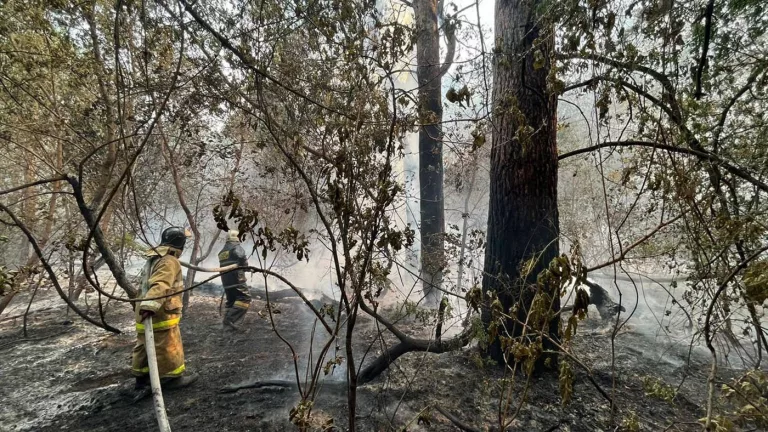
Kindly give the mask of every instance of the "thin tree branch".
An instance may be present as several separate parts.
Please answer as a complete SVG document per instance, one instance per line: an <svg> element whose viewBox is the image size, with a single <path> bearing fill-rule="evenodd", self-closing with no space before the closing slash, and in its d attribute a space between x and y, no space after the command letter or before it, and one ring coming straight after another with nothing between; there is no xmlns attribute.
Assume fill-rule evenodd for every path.
<svg viewBox="0 0 768 432"><path fill-rule="evenodd" d="M13 221L25 235L29 241L38 256L43 267L49 276L53 285L60 296L75 313L90 323L98 327L117 334L121 333L119 330L106 324L101 323L88 316L75 305L64 292L60 285L55 273L45 256L34 236L22 221L18 219L16 215L8 208L4 205L0 203L0 209L9 215Z"/></svg>
<svg viewBox="0 0 768 432"><path fill-rule="evenodd" d="M707 56L712 32L712 20L715 0L709 0L705 12L705 22L703 46L701 54L696 71L694 97L699 100L704 94L702 91L702 81L704 69L708 66Z"/></svg>
<svg viewBox="0 0 768 432"><path fill-rule="evenodd" d="M661 223L649 233L642 237L626 248L621 251L620 255L616 258L599 265L589 268L585 270L587 273L613 265L624 260L629 252L644 243L656 234L660 230L672 224L684 216L686 212L684 212L679 215L665 222Z"/></svg>
<svg viewBox="0 0 768 432"><path fill-rule="evenodd" d="M305 100L325 110L342 116L354 120L353 118L342 112L327 106L317 101L295 89L286 85L276 78L256 66L253 58L235 47L230 41L217 31L206 21L202 17L186 0L179 0L183 5L185 10L194 18L196 22L215 38L221 45L240 59L246 67L262 77L300 98Z"/></svg>
<svg viewBox="0 0 768 432"><path fill-rule="evenodd" d="M445 37L447 41L447 50L446 54L445 59L440 69L437 79L441 79L449 70L453 63L455 55L456 49L457 38L456 33L455 24L450 22L445 25Z"/></svg>
<svg viewBox="0 0 768 432"><path fill-rule="evenodd" d="M565 153L558 156L558 161L581 154L587 153L608 147L648 147L694 156L700 159L711 162L722 167L732 174L749 182L764 192L768 193L768 185L742 169L709 152L675 146L647 141L638 141L629 140L625 141L612 141L606 142Z"/></svg>
<svg viewBox="0 0 768 432"><path fill-rule="evenodd" d="M670 95L674 95L674 87L669 77L664 74L643 65L616 60L609 57L597 54L583 54L561 55L563 54L555 56L559 60L572 60L577 59L588 60L592 60L622 69L640 72L650 76L658 81Z"/></svg>
<svg viewBox="0 0 768 432"><path fill-rule="evenodd" d="M713 148L717 150L721 135L730 110L745 93L750 90L760 73L765 73L765 67L756 67L752 74L750 75L745 84L730 100L721 114L716 128L714 132L713 144Z"/></svg>
<svg viewBox="0 0 768 432"><path fill-rule="evenodd" d="M66 175L61 175L48 179L44 179L22 185L14 187L4 190L0 191L0 196L5 195L10 193L39 185L56 182L59 181L66 180Z"/></svg>

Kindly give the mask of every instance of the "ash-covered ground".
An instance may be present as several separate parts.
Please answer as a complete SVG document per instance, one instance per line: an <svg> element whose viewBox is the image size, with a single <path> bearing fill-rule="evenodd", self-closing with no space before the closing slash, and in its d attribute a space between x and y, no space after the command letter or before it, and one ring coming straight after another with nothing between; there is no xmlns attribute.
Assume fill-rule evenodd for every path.
<svg viewBox="0 0 768 432"><path fill-rule="evenodd" d="M134 404L129 364L134 338L132 311L126 304L110 303L106 315L108 322L124 332L116 336L89 325L70 312L52 290L41 290L31 310L27 339L22 338L20 316L29 298L21 294L0 318L0 431L144 431L157 429L150 397ZM615 340L615 362L612 366L610 324L599 320L595 312L581 324L573 352L591 372L597 384L614 398L619 409L613 416L606 400L586 378L586 372L575 364L574 399L569 405L562 407L556 375L535 377L510 431L619 431L623 420L636 416L641 431L700 430L697 420L703 418L709 358L706 352L669 339L648 334L644 317L632 318ZM171 426L175 431L268 431L293 430L288 413L299 400L295 387L246 389L233 393L219 393L222 387L245 382L275 379L296 382L291 352L272 330L263 300L256 300L244 323L247 334L226 333L220 324L219 297L196 294L181 325L188 368L200 375L200 380L188 389L164 394ZM500 368L480 364L476 346L470 346L460 351L443 354L410 353L401 358L383 376L359 389L357 417L360 431L454 431L458 428L434 407L438 407L478 430L498 430L499 382L503 375ZM278 331L297 348L300 374L305 371L314 319L298 300L288 299L276 304L274 318ZM347 419L344 364L326 377L314 408L319 425L331 417L339 430L346 430ZM357 364L370 361L380 348L374 322L361 318L356 339ZM647 395L649 381L681 389L672 402L655 395ZM433 329L412 319L406 326L409 332L425 337ZM78 301L83 308L88 299L92 313L97 315L93 294ZM343 339L334 345L330 355L344 355ZM721 367L721 380L736 375L739 371ZM524 377L517 378L516 402L522 397ZM322 339L319 325L314 340L315 354ZM615 388L612 371L616 373Z"/></svg>

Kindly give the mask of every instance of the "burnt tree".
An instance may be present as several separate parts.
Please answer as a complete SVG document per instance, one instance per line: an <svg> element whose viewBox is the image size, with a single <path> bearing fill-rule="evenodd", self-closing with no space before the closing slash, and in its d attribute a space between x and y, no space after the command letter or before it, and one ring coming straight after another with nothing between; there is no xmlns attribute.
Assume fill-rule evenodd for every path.
<svg viewBox="0 0 768 432"><path fill-rule="evenodd" d="M504 313L516 314L517 319L507 319L505 324L508 334L500 329L498 333L516 340L523 335L523 327L516 320L524 323L536 290L536 277L559 253L558 241L559 229L557 199L556 96L546 89L554 44L553 33L535 12L543 1L497 0L495 13L496 55L494 60L493 115L489 214L483 284L483 295L497 294ZM506 362L502 346L498 337L488 345L487 354L500 363ZM493 310L486 305L481 315L487 329L493 320ZM549 334L556 338L559 321L556 317L549 322ZM552 295L552 310L559 310L559 296ZM545 338L544 349L552 348L550 343Z"/></svg>
<svg viewBox="0 0 768 432"><path fill-rule="evenodd" d="M421 276L427 303L433 305L439 303L444 255L444 238L443 170L442 149L442 117L440 47L438 21L438 0L415 0L413 4L416 27L416 38L419 114L421 126L419 130L419 163L421 258Z"/></svg>

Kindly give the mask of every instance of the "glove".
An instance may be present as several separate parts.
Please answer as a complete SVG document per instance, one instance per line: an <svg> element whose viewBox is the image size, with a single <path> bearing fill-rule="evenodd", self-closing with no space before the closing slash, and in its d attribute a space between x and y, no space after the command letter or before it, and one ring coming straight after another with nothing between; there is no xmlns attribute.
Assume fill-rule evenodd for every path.
<svg viewBox="0 0 768 432"><path fill-rule="evenodd" d="M140 313L141 318L142 322L146 320L146 318L150 317L154 315L154 312L147 310L141 310Z"/></svg>

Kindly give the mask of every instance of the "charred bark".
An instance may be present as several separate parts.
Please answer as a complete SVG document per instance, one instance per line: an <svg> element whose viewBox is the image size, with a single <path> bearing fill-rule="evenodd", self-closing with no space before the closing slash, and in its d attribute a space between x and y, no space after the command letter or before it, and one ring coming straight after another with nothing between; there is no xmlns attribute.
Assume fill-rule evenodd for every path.
<svg viewBox="0 0 768 432"><path fill-rule="evenodd" d="M484 266L483 292L497 294L505 313L514 313L511 309L517 303L517 320L509 319L506 323L510 338L523 336L523 328L516 321L524 322L536 291L536 277L559 253L558 241L559 229L557 198L556 96L547 91L547 77L550 71L553 46L553 32L546 29L535 13L542 1L500 0L496 3L495 27L498 43L494 67L493 111L494 116L491 158L490 195L486 253ZM497 337L487 348L487 354L502 365L506 360ZM556 314L549 324L549 335L555 338L558 333L559 319ZM481 314L486 328L493 319L487 304ZM524 274L520 273L522 265L533 259L536 263ZM551 292L554 311L559 310L559 296ZM545 338L544 349L556 350L554 345ZM540 358L539 370L546 359Z"/></svg>
<svg viewBox="0 0 768 432"><path fill-rule="evenodd" d="M82 188L76 177L67 177L67 181L71 185L77 204L79 210L88 227L92 234L98 250L102 255L106 264L114 276L117 283L125 292L132 299L137 297L138 291L131 284L124 270L120 264L109 246L101 229L96 222L96 217L91 209L86 202L83 193ZM88 267L84 266L84 272L90 271Z"/></svg>
<svg viewBox="0 0 768 432"><path fill-rule="evenodd" d="M415 0L413 4L416 23L417 41L417 70L419 109L421 127L419 131L419 173L420 195L421 276L427 304L436 306L440 299L440 291L443 277L444 249L443 163L442 156L442 128L441 71L437 0Z"/></svg>

